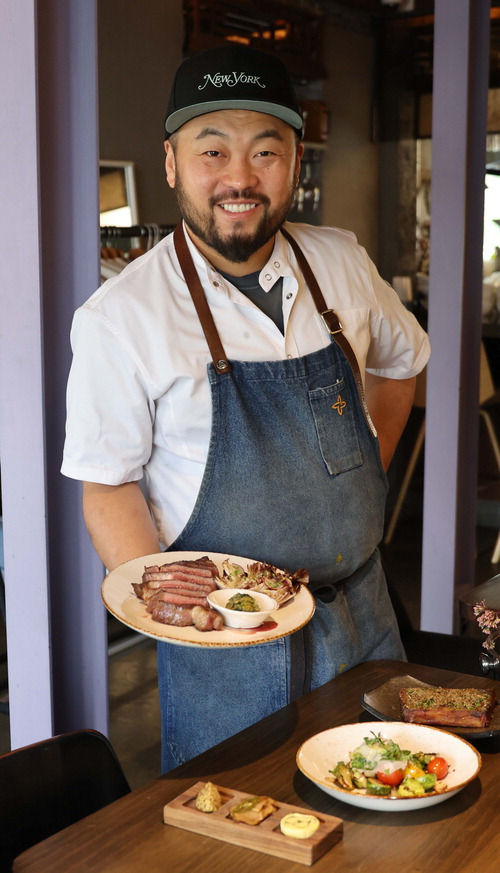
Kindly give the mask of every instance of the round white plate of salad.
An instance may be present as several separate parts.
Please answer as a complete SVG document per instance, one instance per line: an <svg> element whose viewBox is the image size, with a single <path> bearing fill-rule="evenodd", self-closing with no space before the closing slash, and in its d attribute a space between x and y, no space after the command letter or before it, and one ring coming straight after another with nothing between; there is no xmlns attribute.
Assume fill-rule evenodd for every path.
<svg viewBox="0 0 500 873"><path fill-rule="evenodd" d="M344 725L326 730L306 740L299 749L296 756L297 766L303 774L321 789L337 800L366 809L388 812L416 810L443 802L457 793L478 776L481 766L481 757L474 747L464 739L439 728L406 723L377 721Z"/></svg>

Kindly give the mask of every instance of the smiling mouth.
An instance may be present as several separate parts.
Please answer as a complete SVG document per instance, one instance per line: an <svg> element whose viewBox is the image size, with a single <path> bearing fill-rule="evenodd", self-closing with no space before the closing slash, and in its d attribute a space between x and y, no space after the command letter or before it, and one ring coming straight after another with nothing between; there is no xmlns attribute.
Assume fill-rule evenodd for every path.
<svg viewBox="0 0 500 873"><path fill-rule="evenodd" d="M251 211L256 208L258 204L254 203L236 204L238 203L223 203L219 204L224 211L232 213L243 213Z"/></svg>

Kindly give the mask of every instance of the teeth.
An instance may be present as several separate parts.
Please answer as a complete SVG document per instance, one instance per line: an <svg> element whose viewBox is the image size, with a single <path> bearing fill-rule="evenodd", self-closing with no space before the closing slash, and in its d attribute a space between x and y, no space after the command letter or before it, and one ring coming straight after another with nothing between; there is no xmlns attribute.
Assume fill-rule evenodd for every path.
<svg viewBox="0 0 500 873"><path fill-rule="evenodd" d="M246 212L250 211L255 208L256 204L252 204L246 203L248 204L220 204L224 210L229 212L236 213Z"/></svg>

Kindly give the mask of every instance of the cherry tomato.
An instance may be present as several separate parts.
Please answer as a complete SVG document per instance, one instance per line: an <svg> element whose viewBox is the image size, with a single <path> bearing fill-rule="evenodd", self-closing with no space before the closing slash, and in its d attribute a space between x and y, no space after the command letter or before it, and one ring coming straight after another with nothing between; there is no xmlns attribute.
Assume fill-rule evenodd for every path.
<svg viewBox="0 0 500 873"><path fill-rule="evenodd" d="M435 774L437 779L441 780L445 778L448 772L448 765L445 759L441 757L437 756L432 758L427 765L427 772Z"/></svg>
<svg viewBox="0 0 500 873"><path fill-rule="evenodd" d="M403 769L397 769L392 772L386 773L380 771L376 773L376 779L383 784L393 786L397 786L401 783L403 779L405 774Z"/></svg>

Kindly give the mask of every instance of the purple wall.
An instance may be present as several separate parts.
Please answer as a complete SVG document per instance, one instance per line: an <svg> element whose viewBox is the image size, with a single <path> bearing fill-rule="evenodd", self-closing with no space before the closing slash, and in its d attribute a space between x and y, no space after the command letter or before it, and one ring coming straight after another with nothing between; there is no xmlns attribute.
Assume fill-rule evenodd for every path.
<svg viewBox="0 0 500 873"><path fill-rule="evenodd" d="M3 255L0 261L1 328L0 334L0 453L2 472L6 598L8 621L9 694L12 738L18 745L32 741L40 731L50 736L52 725L52 679L50 659L50 619L48 597L48 550L47 546L43 384L41 288L41 258L38 216L37 100L35 42L35 10L32 0L13 0L3 3L0 33L0 112L3 133L0 139L0 236L3 241Z"/></svg>
<svg viewBox="0 0 500 873"><path fill-rule="evenodd" d="M456 628L458 594L474 584L477 472L479 353L481 330L482 248L489 56L489 4L481 0L436 0L434 55L431 249L429 295L429 333L433 352L428 367L427 392L421 626L423 630L450 633Z"/></svg>
<svg viewBox="0 0 500 873"><path fill-rule="evenodd" d="M59 472L64 434L66 380L70 361L69 331L73 310L99 285L96 11L94 2L68 4L65 0L45 0L38 11L36 0L3 0L0 34L0 85L3 134L0 143L1 172L0 221L5 254L1 261L1 457L3 498L11 740L13 748L62 731L85 726L107 730L107 648L105 614L99 591L104 571L90 544L81 519L79 484L64 479Z"/></svg>

